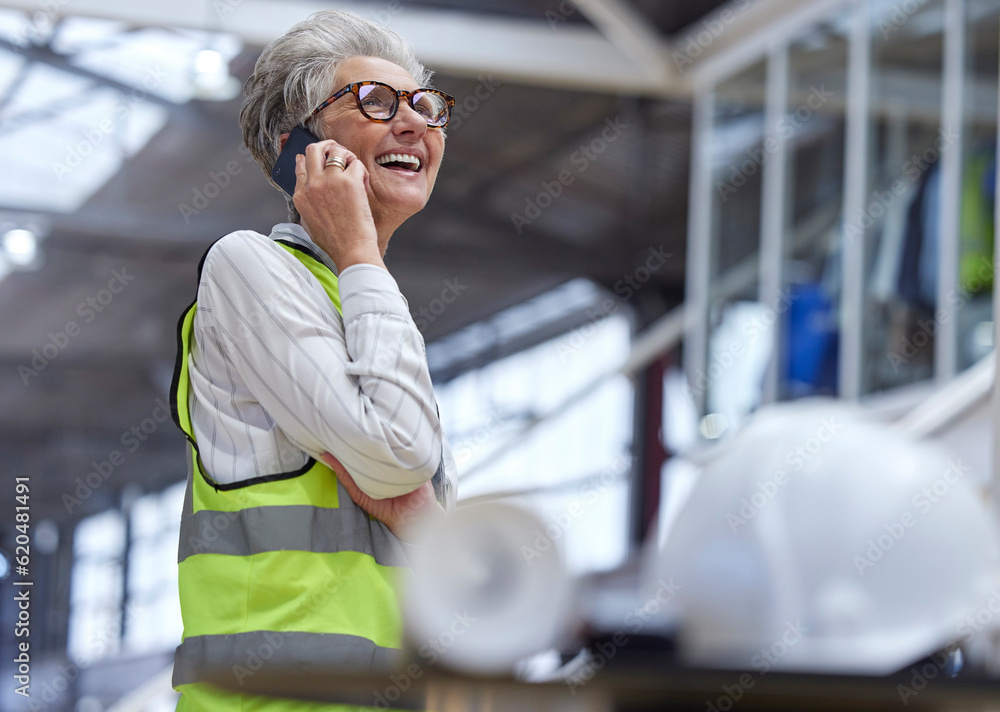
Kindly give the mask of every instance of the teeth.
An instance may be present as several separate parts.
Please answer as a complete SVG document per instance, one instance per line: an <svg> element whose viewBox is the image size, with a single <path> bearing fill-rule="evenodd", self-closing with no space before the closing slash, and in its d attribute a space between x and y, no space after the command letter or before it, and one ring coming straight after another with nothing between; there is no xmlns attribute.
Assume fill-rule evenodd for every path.
<svg viewBox="0 0 1000 712"><path fill-rule="evenodd" d="M376 162L381 165L393 162L401 162L413 164L418 171L420 167L420 159L415 156L407 154L402 154L390 153L377 158L376 157Z"/></svg>

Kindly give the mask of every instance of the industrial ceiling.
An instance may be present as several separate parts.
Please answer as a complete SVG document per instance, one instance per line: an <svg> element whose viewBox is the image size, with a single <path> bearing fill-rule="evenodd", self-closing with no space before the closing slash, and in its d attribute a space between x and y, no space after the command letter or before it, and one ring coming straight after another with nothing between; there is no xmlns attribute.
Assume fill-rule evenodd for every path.
<svg viewBox="0 0 1000 712"><path fill-rule="evenodd" d="M166 416L166 397L176 348L175 319L194 296L198 260L213 240L237 228L266 232L286 217L284 203L241 146L237 120L240 98L201 100L198 93L151 81L122 55L128 42L149 55L154 41L183 47L200 42L228 48L228 71L242 84L264 43L315 10L342 7L389 25L413 42L420 58L436 70L435 85L457 97L462 119L449 129L445 161L429 206L395 233L386 261L415 314L438 298L449 279L465 286L459 301L422 325L428 344L577 277L589 278L610 291L655 249L669 256L648 287L628 300L640 328L682 300L690 129L690 97L682 68L670 55L670 41L683 48L684 31L721 4L602 0L417 1L354 3L259 0L175 0L167 4L92 0L48 3L9 1L0 26L0 153L7 171L0 183L0 224L5 229L29 226L43 238L31 269L12 269L0 286L0 442L4 479L31 477L33 518L51 518L62 526L119 502L124 490L153 492L185 476L183 438ZM518 348L538 342L589 318L583 314L544 322ZM496 344L435 375L441 379L495 357L505 346ZM0 506L12 512L13 487L0 493Z"/></svg>

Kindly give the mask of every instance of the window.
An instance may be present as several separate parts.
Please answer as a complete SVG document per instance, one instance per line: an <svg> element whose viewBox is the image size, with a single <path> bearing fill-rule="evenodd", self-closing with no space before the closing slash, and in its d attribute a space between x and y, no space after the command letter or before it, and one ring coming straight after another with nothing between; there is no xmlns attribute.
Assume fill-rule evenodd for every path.
<svg viewBox="0 0 1000 712"><path fill-rule="evenodd" d="M76 527L74 539L74 562L71 577L70 610L68 646L69 656L80 664L119 654L120 649L122 600L123 588L122 583L126 538L125 517L117 510L109 510L82 520Z"/></svg>
<svg viewBox="0 0 1000 712"><path fill-rule="evenodd" d="M128 578L128 618L125 629L124 650L129 653L141 653L171 650L180 642L182 631L177 578L177 549L185 483L181 481L161 492L140 497L131 508L131 518Z"/></svg>
<svg viewBox="0 0 1000 712"><path fill-rule="evenodd" d="M623 562L627 553L627 524L630 487L633 389L627 378L620 376L603 381L593 392L566 411L515 437L523 428L593 382L595 378L620 366L628 355L631 342L631 322L619 305L594 319L573 330L522 351L467 372L436 388L444 427L455 455L459 473L458 495L460 503L503 495L504 500L535 512L562 547L568 567L574 573L612 568Z"/></svg>
<svg viewBox="0 0 1000 712"><path fill-rule="evenodd" d="M68 646L69 656L78 662L87 664L103 658L171 650L179 643L182 631L177 584L176 554L185 482L179 482L163 491L141 496L132 503L127 516L120 510L112 509L82 520L75 530Z"/></svg>

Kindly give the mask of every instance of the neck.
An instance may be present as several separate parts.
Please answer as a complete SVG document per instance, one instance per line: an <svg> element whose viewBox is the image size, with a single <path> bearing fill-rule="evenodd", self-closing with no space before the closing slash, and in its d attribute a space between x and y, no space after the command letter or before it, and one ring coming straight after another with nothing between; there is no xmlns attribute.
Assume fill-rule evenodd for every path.
<svg viewBox="0 0 1000 712"><path fill-rule="evenodd" d="M378 237L378 245L380 253L384 256L387 250L388 244L398 225L384 226L376 223L376 229Z"/></svg>
<svg viewBox="0 0 1000 712"><path fill-rule="evenodd" d="M373 209L373 218L376 229L379 249L381 254L384 255L387 249L389 241L396 230L407 218L396 215L390 215L380 212L376 213Z"/></svg>

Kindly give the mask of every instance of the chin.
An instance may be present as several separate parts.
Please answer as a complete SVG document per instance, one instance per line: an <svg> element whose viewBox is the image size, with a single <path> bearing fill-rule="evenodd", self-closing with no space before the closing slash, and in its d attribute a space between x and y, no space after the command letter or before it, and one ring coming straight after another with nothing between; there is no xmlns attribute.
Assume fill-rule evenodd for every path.
<svg viewBox="0 0 1000 712"><path fill-rule="evenodd" d="M406 219L419 212L426 206L429 196L407 200L397 200L387 203L390 210L398 215L405 216Z"/></svg>

